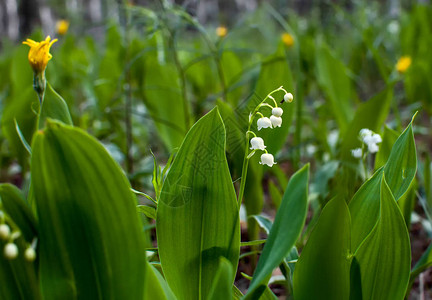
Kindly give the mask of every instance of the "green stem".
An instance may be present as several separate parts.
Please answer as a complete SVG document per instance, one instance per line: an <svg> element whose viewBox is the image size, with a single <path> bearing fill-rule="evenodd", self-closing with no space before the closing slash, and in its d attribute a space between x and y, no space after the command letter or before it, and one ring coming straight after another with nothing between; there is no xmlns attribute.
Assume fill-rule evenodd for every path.
<svg viewBox="0 0 432 300"><path fill-rule="evenodd" d="M43 102L45 90L46 88L46 84L45 71L44 71L40 73L34 73L33 83L33 87L37 94L41 105L42 101Z"/></svg>
<svg viewBox="0 0 432 300"><path fill-rule="evenodd" d="M263 115L258 111L259 109L265 101L271 97L271 95L279 91L283 91L286 93L282 86L281 86L268 94L261 103L258 104L251 115L249 119L248 126L248 128L246 132L245 151L242 168L241 179L241 183L239 191L238 200L238 209L240 209L241 203L244 195L244 191L245 187L247 174L248 170L248 165L249 161L248 154L249 137L249 133L251 133L251 128L252 122L253 122L256 115L258 114Z"/></svg>

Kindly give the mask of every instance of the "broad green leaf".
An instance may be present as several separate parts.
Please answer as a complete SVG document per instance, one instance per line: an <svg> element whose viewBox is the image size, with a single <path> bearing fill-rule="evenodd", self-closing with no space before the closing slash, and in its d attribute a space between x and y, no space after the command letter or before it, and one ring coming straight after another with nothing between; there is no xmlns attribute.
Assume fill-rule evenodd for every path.
<svg viewBox="0 0 432 300"><path fill-rule="evenodd" d="M415 115L414 115L413 119L396 141L393 147L385 167L384 168L384 172L386 179L386 181L392 192L396 201L403 196L408 189L415 176L417 168L417 158L412 125Z"/></svg>
<svg viewBox="0 0 432 300"><path fill-rule="evenodd" d="M374 227L379 216L379 199L382 173L386 174L386 180L389 180L389 186L397 200L405 194L414 178L417 164L416 154L411 122L405 130L396 141L392 149L388 160L385 166L375 172L375 173L357 192L349 203L350 212L352 217L352 248L354 252Z"/></svg>
<svg viewBox="0 0 432 300"><path fill-rule="evenodd" d="M40 131L36 134L32 147L32 183L39 221L40 276L44 299L74 299L78 298L99 299L125 298L130 299L142 299L146 264L144 237L136 209L136 201L126 177L119 167L100 143L83 131L57 122L48 121L46 129Z"/></svg>
<svg viewBox="0 0 432 300"><path fill-rule="evenodd" d="M241 242L241 247L252 246L265 244L264 243L267 241L264 239L260 240L256 240L244 242Z"/></svg>
<svg viewBox="0 0 432 300"><path fill-rule="evenodd" d="M382 136L382 143L379 144L379 150L376 155L375 158L375 169L377 169L384 165L387 161L390 155L393 146L400 134L386 126L384 128L384 132Z"/></svg>
<svg viewBox="0 0 432 300"><path fill-rule="evenodd" d="M160 259L164 275L172 290L178 299L206 299L213 283L213 278L219 266L219 257L226 257L235 269L238 262L240 242L239 216L235 193L225 155L225 128L217 109L213 109L193 126L185 138L163 184L161 195L158 203L156 228ZM229 280L234 283L234 275Z"/></svg>
<svg viewBox="0 0 432 300"><path fill-rule="evenodd" d="M272 202L274 206L278 209L281 203L282 199L282 194L279 190L275 183L273 181L269 181L268 187Z"/></svg>
<svg viewBox="0 0 432 300"><path fill-rule="evenodd" d="M137 207L137 211L142 213L149 218L156 220L156 208L144 205L138 205Z"/></svg>
<svg viewBox="0 0 432 300"><path fill-rule="evenodd" d="M163 277L155 267L147 263L147 268L146 272L145 281L146 281L144 291L145 297L142 299L161 300L174 300L176 299L174 295Z"/></svg>
<svg viewBox="0 0 432 300"><path fill-rule="evenodd" d="M20 190L16 187L10 184L6 183L4 184L0 184L0 197L3 208L6 213L12 218L14 223L19 227L21 232L29 243L31 243L34 237L37 237L38 233L36 220L32 212L26 202Z"/></svg>
<svg viewBox="0 0 432 300"><path fill-rule="evenodd" d="M225 124L227 135L227 141L226 145L228 156L234 167L234 177L239 178L242 173L243 162L245 147L245 133L247 129L247 123L249 112L233 111L233 108L229 104L219 101L218 102L218 106L220 109L224 124ZM263 168L259 163L259 155L254 155L249 161L249 165L246 180L246 184L244 196L244 203L248 217L248 224L247 228L248 232L248 236L250 240L258 239L259 230L258 225L254 219L250 219L248 216L260 214L263 206L263 188L261 183L263 174Z"/></svg>
<svg viewBox="0 0 432 300"><path fill-rule="evenodd" d="M410 277L409 286L411 286L418 275L423 272L428 268L432 266L432 243L431 243L422 255L413 268L411 272Z"/></svg>
<svg viewBox="0 0 432 300"><path fill-rule="evenodd" d="M222 91L221 91L224 96L228 98L223 100L230 102L233 106L237 106L239 103L239 99L241 99L243 85L236 85L237 81L240 77L243 71L242 68L243 68L242 63L239 57L235 52L231 51L225 51L221 50L218 54L214 54L219 56L216 62L221 71L219 79ZM223 77L223 82L220 81ZM225 91L223 90L225 87Z"/></svg>
<svg viewBox="0 0 432 300"><path fill-rule="evenodd" d="M265 231L267 235L270 233L271 228L273 224L271 220L261 215L254 215L250 217L252 217L256 220L259 226Z"/></svg>
<svg viewBox="0 0 432 300"><path fill-rule="evenodd" d="M295 267L293 279L293 292L294 298L299 300L306 299L348 299L349 295L350 281L350 261L349 257L350 249L350 217L347 205L343 199L339 198L335 198L328 203L324 208L315 227L312 232L307 243L302 251L299 259Z"/></svg>
<svg viewBox="0 0 432 300"><path fill-rule="evenodd" d="M362 295L363 299L377 299L382 300L389 299L403 299L408 284L409 278L411 256L409 236L403 217L389 187L382 176L380 198L380 217L376 225L373 230L354 255L360 266Z"/></svg>
<svg viewBox="0 0 432 300"><path fill-rule="evenodd" d="M355 252L362 242L369 234L375 225L380 213L380 190L383 173L383 167L382 169L377 170L373 176L361 186L352 199L349 204L349 206L351 217L351 226L352 230L351 239L352 237L351 246L352 251Z"/></svg>
<svg viewBox="0 0 432 300"><path fill-rule="evenodd" d="M14 119L15 127L16 131L21 142L24 147L27 151L30 156L31 156L31 147L25 138L25 137L20 128L19 127L18 123L17 123L16 119Z"/></svg>
<svg viewBox="0 0 432 300"><path fill-rule="evenodd" d="M23 88L20 93L15 95L12 102L5 104L0 121L0 125L3 135L8 141L11 153L19 160L21 166L25 166L29 155L22 142L16 130L15 122L19 124L20 131L26 141L30 141L34 132L37 117L31 107L38 102L37 97L30 84L29 88Z"/></svg>
<svg viewBox="0 0 432 300"><path fill-rule="evenodd" d="M36 222L30 210L26 205L20 191L16 187L9 184L0 184L0 207L6 215L7 224L11 227L20 230L22 235L13 242L18 246L18 257L12 260L7 260L2 253L7 241L0 240L0 298L3 299L41 299L39 284L37 262L30 262L26 261L23 254L37 235Z"/></svg>
<svg viewBox="0 0 432 300"><path fill-rule="evenodd" d="M243 296L242 292L241 292L234 284L232 288L233 294L233 299L238 300L242 298Z"/></svg>
<svg viewBox="0 0 432 300"><path fill-rule="evenodd" d="M323 88L329 102L329 107L333 114L337 122L342 133L344 133L350 120L352 119L353 114L352 105L351 107L352 94L351 81L347 74L347 69L343 63L332 54L328 46L322 42L316 49L316 55L317 77L318 81Z"/></svg>
<svg viewBox="0 0 432 300"><path fill-rule="evenodd" d="M170 152L176 147L180 145L186 133L189 126L188 121L190 117L186 111L183 103L181 86L179 82L179 75L178 71L173 64L168 62L160 63L152 56L148 55L144 61L145 67L144 71L146 75L144 81L142 88L142 98L156 126L158 132L163 143ZM152 39L152 46L156 43L156 39ZM156 53L152 52L150 54L154 55Z"/></svg>
<svg viewBox="0 0 432 300"><path fill-rule="evenodd" d="M68 107L65 101L51 86L47 81L47 84L44 99L41 106L40 113L38 121L38 129L42 129L45 125L46 121L48 118L60 121L68 125L72 125L72 122Z"/></svg>
<svg viewBox="0 0 432 300"><path fill-rule="evenodd" d="M277 212L275 220L261 255L250 286L247 295L252 298L259 298L258 287L262 285L266 286L266 281L272 272L283 260L288 254L294 245L303 228L306 217L307 209L307 199L309 172L309 165L306 165L292 176L285 191L281 205Z"/></svg>
<svg viewBox="0 0 432 300"><path fill-rule="evenodd" d="M213 280L213 284L210 291L207 299L219 300L220 299L228 299L226 300L232 299L232 283L231 279L234 275L233 268L232 264L225 258L221 256L218 268Z"/></svg>

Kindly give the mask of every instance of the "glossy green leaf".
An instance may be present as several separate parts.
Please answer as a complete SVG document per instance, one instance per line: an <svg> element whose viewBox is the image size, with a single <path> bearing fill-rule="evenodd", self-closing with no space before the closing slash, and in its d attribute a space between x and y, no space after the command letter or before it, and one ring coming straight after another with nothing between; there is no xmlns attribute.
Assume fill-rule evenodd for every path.
<svg viewBox="0 0 432 300"><path fill-rule="evenodd" d="M352 235L351 248L354 253L374 227L379 217L380 203L380 191L383 174L383 167L382 169L377 170L373 176L361 186L352 199L349 204L349 207L351 215L351 221Z"/></svg>
<svg viewBox="0 0 432 300"><path fill-rule="evenodd" d="M142 299L146 264L144 237L136 209L136 200L124 174L102 145L84 131L49 120L46 129L37 133L32 146L32 181L39 222L40 271L41 285L45 299L73 299L77 298L100 299L124 298L131 299Z"/></svg>
<svg viewBox="0 0 432 300"><path fill-rule="evenodd" d="M382 143L379 144L379 150L376 155L375 158L375 169L377 169L384 165L387 161L390 155L393 146L399 136L399 133L393 130L386 126L385 125L384 130L382 137Z"/></svg>
<svg viewBox="0 0 432 300"><path fill-rule="evenodd" d="M31 147L27 141L18 124L16 120L17 119L14 119L15 127L16 131L21 142L24 147L27 151L30 156L31 156Z"/></svg>
<svg viewBox="0 0 432 300"><path fill-rule="evenodd" d="M242 298L243 296L242 292L241 292L234 284L232 289L233 291L233 299L238 300Z"/></svg>
<svg viewBox="0 0 432 300"><path fill-rule="evenodd" d="M30 244L35 236L36 238L38 234L37 227L37 223L35 218L30 208L25 201L21 191L13 185L7 183L3 184L0 184L0 197L2 205L4 210L8 215L12 217L14 223L19 227L21 232Z"/></svg>
<svg viewBox="0 0 432 300"><path fill-rule="evenodd" d="M246 139L245 138L245 132L247 129L247 122L249 114L249 111L234 111L230 105L221 101L218 101L218 107L220 110L226 129L227 139L226 146L228 154L228 157L234 168L234 178L240 178L242 171ZM249 161L249 165L246 180L246 184L243 202L246 208L248 225L247 227L249 240L259 239L259 230L258 225L254 219L250 219L248 216L260 214L263 206L263 187L261 183L263 174L263 168L259 163L259 155L254 155Z"/></svg>
<svg viewBox="0 0 432 300"><path fill-rule="evenodd" d="M292 176L285 191L281 205L278 210L272 227L261 255L250 286L247 295L252 298L259 298L258 287L261 285L266 285L268 277L272 272L283 260L288 254L294 245L303 228L306 217L307 209L308 180L309 178L309 165L306 165Z"/></svg>
<svg viewBox="0 0 432 300"><path fill-rule="evenodd" d="M390 181L389 186L397 200L405 194L414 178L417 165L416 153L412 128L412 121L395 142L386 165L380 169L376 171L374 175L359 189L350 202L349 206L352 219L352 248L354 252L374 227L379 217L379 210L380 204L379 199L382 173L384 172L386 179Z"/></svg>
<svg viewBox="0 0 432 300"><path fill-rule="evenodd" d="M410 281L409 286L411 286L418 275L423 272L428 268L432 266L432 243L431 243L422 255L413 268L410 275Z"/></svg>
<svg viewBox="0 0 432 300"><path fill-rule="evenodd" d="M160 260L165 278L178 299L206 299L213 283L213 278L219 266L219 257L226 257L235 269L238 262L240 242L239 216L235 193L225 155L225 128L217 109L213 109L193 126L185 138L182 144L163 185L157 211L157 221L156 225ZM234 283L234 276L229 280Z"/></svg>
<svg viewBox="0 0 432 300"><path fill-rule="evenodd" d="M347 205L343 199L339 198L335 198L328 203L324 208L315 227L312 232L307 243L302 251L294 270L293 283L293 289L294 298L300 300L304 299L308 300L313 299L348 299L350 287L350 261L349 257L350 249L350 217Z"/></svg>
<svg viewBox="0 0 432 300"><path fill-rule="evenodd" d="M274 206L278 209L281 203L282 199L282 194L279 190L275 183L273 181L269 181L268 187L272 202Z"/></svg>
<svg viewBox="0 0 432 300"><path fill-rule="evenodd" d="M373 230L354 255L358 261L361 274L361 281L362 295L363 299L375 299L379 300L392 299L403 299L408 284L409 278L411 255L409 236L403 217L388 185L383 177L381 182L380 203L381 207L379 220Z"/></svg>
<svg viewBox="0 0 432 300"><path fill-rule="evenodd" d="M395 142L385 167L384 170L386 181L392 192L396 201L405 194L414 178L417 170L417 158L412 125L415 115L411 122Z"/></svg>
<svg viewBox="0 0 432 300"><path fill-rule="evenodd" d="M226 258L222 257L220 259L219 266L213 280L213 284L211 288L207 299L215 300L224 299L232 299L232 283L231 279L234 275L233 267L231 263Z"/></svg>
<svg viewBox="0 0 432 300"><path fill-rule="evenodd" d="M144 214L147 217L156 220L156 208L144 205L138 205L137 207L137 211Z"/></svg>
<svg viewBox="0 0 432 300"><path fill-rule="evenodd" d="M189 124L185 124L190 117L186 112L182 98L182 92L178 77L179 75L178 71L173 64L166 61L162 63L150 56L144 61L145 65L144 73L146 74L142 88L142 98L156 126L156 128L163 143L170 152L176 147L180 145L187 131ZM156 39L153 39L151 43L156 44ZM154 55L156 53L150 52Z"/></svg>
<svg viewBox="0 0 432 300"><path fill-rule="evenodd" d="M145 297L142 299L161 300L175 300L176 298L163 277L155 267L149 264L148 263L145 279Z"/></svg>
<svg viewBox="0 0 432 300"><path fill-rule="evenodd" d="M253 216L252 216L257 222L260 227L265 231L267 235L270 233L271 228L273 224L271 220L261 215L255 215Z"/></svg>
<svg viewBox="0 0 432 300"><path fill-rule="evenodd" d="M329 107L333 114L337 122L342 133L344 133L350 120L352 119L353 114L353 110L351 105L352 95L351 81L347 73L347 69L343 63L332 54L328 46L321 42L320 45L316 49L316 68L318 81L323 88L327 96L327 100L329 101Z"/></svg>
<svg viewBox="0 0 432 300"><path fill-rule="evenodd" d="M72 125L72 122L68 107L65 101L51 86L47 81L47 84L44 99L41 106L40 115L38 121L38 129L42 129L45 125L46 121L48 118L60 121L68 125Z"/></svg>

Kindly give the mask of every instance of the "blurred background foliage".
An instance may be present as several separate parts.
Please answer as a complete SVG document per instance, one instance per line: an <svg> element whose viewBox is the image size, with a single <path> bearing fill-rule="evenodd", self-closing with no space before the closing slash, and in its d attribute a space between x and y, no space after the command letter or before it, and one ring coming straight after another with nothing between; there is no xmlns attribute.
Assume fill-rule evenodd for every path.
<svg viewBox="0 0 432 300"><path fill-rule="evenodd" d="M32 71L27 62L28 47L20 43L28 37L38 41L49 35L60 40L51 49L53 57L48 66L46 76L51 85L66 100L75 126L81 127L100 140L124 169L134 188L151 193L153 165L151 149L159 161L165 161L180 145L187 131L200 117L218 104L227 132L227 152L233 180L237 180L241 173L248 114L267 93L282 85L294 94L294 103L284 105L284 127L264 134L269 151L276 154L278 164L270 170L259 165L257 156L251 160L245 196L246 215L254 215L277 208L290 175L306 162L311 162L310 202L315 213L329 200L338 194L350 199L365 178L386 161L392 145L415 111L420 111L414 125L419 159L419 175L412 191L406 197L408 219L413 206L417 222L424 225L424 241L417 246L426 247L432 232L429 212L425 216L415 198L430 212L432 202L430 117L432 112L432 57L430 53L432 42L432 7L428 1L269 1L235 0L178 1L52 0L5 0L0 3L0 74L0 182L12 182L27 191L29 184L29 156L17 132L17 124L25 139L30 142L36 129L36 115L37 97L32 88ZM365 175L357 159L351 157L351 149L361 146L357 136L360 128L369 128L383 135L382 151L369 163L370 173ZM249 241L259 236L259 227L251 220L248 227ZM403 55L412 59L409 67L398 71L395 65ZM68 21L68 28L58 28L60 19ZM226 27L226 33L216 29L221 26Z"/></svg>

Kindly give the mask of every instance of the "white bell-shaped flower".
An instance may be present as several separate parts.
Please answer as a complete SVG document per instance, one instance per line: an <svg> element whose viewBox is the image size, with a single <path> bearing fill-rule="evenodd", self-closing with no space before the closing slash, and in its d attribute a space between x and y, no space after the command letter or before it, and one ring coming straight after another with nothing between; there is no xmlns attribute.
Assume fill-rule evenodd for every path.
<svg viewBox="0 0 432 300"><path fill-rule="evenodd" d="M376 143L380 143L382 142L382 138L381 137L379 134L373 134L371 137L372 142L376 144Z"/></svg>
<svg viewBox="0 0 432 300"><path fill-rule="evenodd" d="M261 159L260 164L270 166L268 167L272 167L275 164L273 155L268 153L265 153L261 155Z"/></svg>
<svg viewBox="0 0 432 300"><path fill-rule="evenodd" d="M34 261L36 258L36 254L35 250L31 247L30 247L26 249L24 255L25 259L30 262Z"/></svg>
<svg viewBox="0 0 432 300"><path fill-rule="evenodd" d="M267 147L264 144L264 140L260 137L254 137L250 140L251 146L251 148L249 149L256 150L263 150Z"/></svg>
<svg viewBox="0 0 432 300"><path fill-rule="evenodd" d="M371 130L366 128L364 128L360 130L360 137L364 139L365 137L370 136L373 134Z"/></svg>
<svg viewBox="0 0 432 300"><path fill-rule="evenodd" d="M293 101L293 97L292 93L286 93L284 96L284 101L287 102L291 102Z"/></svg>
<svg viewBox="0 0 432 300"><path fill-rule="evenodd" d="M4 248L4 254L5 258L9 259L13 259L17 257L18 255L18 248L16 244L12 243L7 243Z"/></svg>
<svg viewBox="0 0 432 300"><path fill-rule="evenodd" d="M374 153L378 152L379 148L377 144L373 143L369 143L368 145L368 149L370 153Z"/></svg>
<svg viewBox="0 0 432 300"><path fill-rule="evenodd" d="M271 120L267 117L263 117L259 119L258 120L257 122L258 130L261 130L263 128L272 128L272 124Z"/></svg>
<svg viewBox="0 0 432 300"><path fill-rule="evenodd" d="M11 231L10 232L10 227L6 224L0 224L0 239L7 240L9 238Z"/></svg>
<svg viewBox="0 0 432 300"><path fill-rule="evenodd" d="M282 123L282 119L283 118L279 117L272 115L270 118L271 123L273 127L281 127Z"/></svg>
<svg viewBox="0 0 432 300"><path fill-rule="evenodd" d="M276 107L272 109L272 115L273 115L277 117L281 117L283 113L283 109L279 107Z"/></svg>
<svg viewBox="0 0 432 300"><path fill-rule="evenodd" d="M361 158L362 156L362 150L361 148L358 148L351 150L352 156L356 158Z"/></svg>

